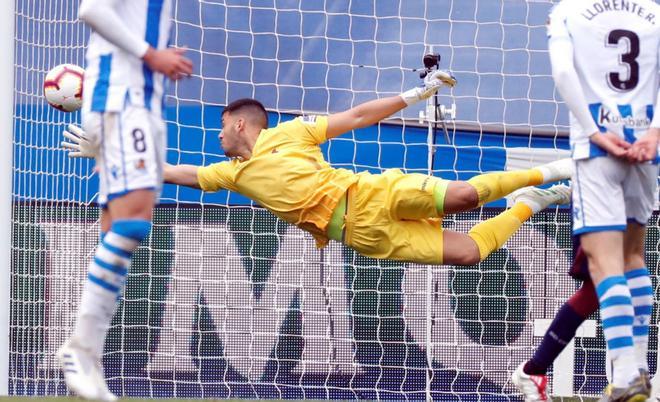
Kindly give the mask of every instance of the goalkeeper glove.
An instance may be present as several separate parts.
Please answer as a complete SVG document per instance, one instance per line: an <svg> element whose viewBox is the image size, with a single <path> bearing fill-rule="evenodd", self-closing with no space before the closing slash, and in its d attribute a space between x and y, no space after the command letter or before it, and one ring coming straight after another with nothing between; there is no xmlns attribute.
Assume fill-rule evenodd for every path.
<svg viewBox="0 0 660 402"><path fill-rule="evenodd" d="M454 87L457 81L448 71L440 70L436 70L428 74L424 80L424 85L419 87L413 88L405 92L400 95L404 101L408 106L412 105L420 101L427 99L436 93L439 88L444 85L450 87Z"/></svg>
<svg viewBox="0 0 660 402"><path fill-rule="evenodd" d="M73 124L69 124L68 129L63 132L64 137L70 141L62 141L60 145L68 150L68 157L75 158L81 157L86 158L94 158L98 152L98 146L92 142L85 132L85 131Z"/></svg>

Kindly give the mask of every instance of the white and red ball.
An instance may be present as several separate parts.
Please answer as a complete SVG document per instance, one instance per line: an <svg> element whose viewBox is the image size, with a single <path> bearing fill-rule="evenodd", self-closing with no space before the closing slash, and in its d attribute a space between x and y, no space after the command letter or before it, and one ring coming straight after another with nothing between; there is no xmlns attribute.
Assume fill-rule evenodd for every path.
<svg viewBox="0 0 660 402"><path fill-rule="evenodd" d="M51 69L46 76L43 85L45 98L50 105L59 110L66 112L71 112L79 110L82 105L82 97L83 87L84 69L74 64L61 64Z"/></svg>

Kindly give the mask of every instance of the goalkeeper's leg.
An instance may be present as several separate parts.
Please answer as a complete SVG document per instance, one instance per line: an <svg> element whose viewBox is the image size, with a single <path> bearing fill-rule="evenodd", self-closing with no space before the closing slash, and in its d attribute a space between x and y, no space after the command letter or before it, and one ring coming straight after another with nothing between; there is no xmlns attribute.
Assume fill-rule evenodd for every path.
<svg viewBox="0 0 660 402"><path fill-rule="evenodd" d="M571 178L574 163L569 159L561 159L532 169L513 171L488 173L476 176L466 181L452 181L445 190L438 186L435 196L436 204L440 214L448 214L466 211L502 198L518 189L529 186L533 186Z"/></svg>
<svg viewBox="0 0 660 402"><path fill-rule="evenodd" d="M149 233L151 226L151 216L154 203L154 192L150 190L136 190L110 202L108 211L112 221L110 228L103 236L89 268L80 303L76 324L72 335L58 353L68 387L76 394L87 399L111 401L117 399L108 389L104 379L100 361L108 329L117 307L118 301L125 284L132 255L139 244Z"/></svg>
<svg viewBox="0 0 660 402"><path fill-rule="evenodd" d="M527 188L516 194L513 207L492 218L478 224L473 227L467 235L455 232L445 231L443 237L443 264L472 265L482 261L499 248L517 231L522 224L534 214L552 204L568 204L570 200L570 187L563 185L555 185L549 189Z"/></svg>

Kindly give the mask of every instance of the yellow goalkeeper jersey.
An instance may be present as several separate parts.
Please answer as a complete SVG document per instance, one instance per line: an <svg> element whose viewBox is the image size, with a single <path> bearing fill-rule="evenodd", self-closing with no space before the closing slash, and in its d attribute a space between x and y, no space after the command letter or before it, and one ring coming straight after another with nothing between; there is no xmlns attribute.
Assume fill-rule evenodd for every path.
<svg viewBox="0 0 660 402"><path fill-rule="evenodd" d="M328 242L326 229L334 209L349 187L357 181L358 176L350 170L334 168L324 160L319 144L326 142L327 117L317 116L304 116L280 124L273 128L262 130L253 149L251 159L243 161L235 160L222 162L199 168L197 175L201 189L210 192L225 189L245 195L270 211L282 220L291 223L312 234L316 240L317 247L324 247Z"/></svg>

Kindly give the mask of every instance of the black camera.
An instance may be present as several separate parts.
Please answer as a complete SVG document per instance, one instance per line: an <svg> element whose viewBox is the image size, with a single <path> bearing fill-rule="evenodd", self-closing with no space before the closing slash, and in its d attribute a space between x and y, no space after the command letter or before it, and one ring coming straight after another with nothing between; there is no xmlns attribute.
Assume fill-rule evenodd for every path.
<svg viewBox="0 0 660 402"><path fill-rule="evenodd" d="M425 68L420 72L420 78L425 78L428 74L430 72L435 68L439 68L439 64L441 59L440 55L436 53L431 53L423 55L423 63Z"/></svg>

